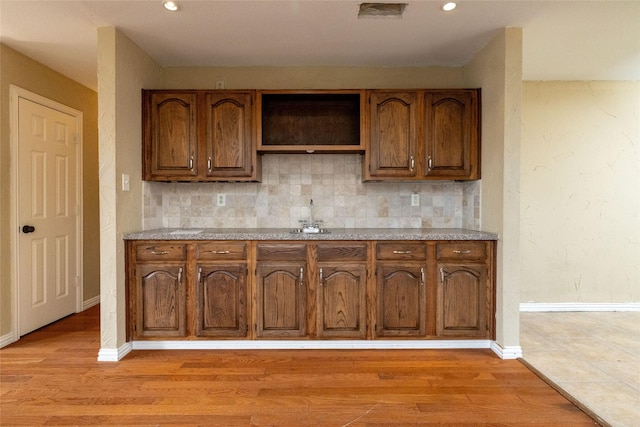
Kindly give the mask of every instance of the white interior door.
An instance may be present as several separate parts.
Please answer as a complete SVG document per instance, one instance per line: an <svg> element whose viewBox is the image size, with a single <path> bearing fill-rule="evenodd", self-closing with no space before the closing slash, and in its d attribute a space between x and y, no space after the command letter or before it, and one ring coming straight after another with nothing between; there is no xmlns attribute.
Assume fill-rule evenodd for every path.
<svg viewBox="0 0 640 427"><path fill-rule="evenodd" d="M80 195L80 151L78 131L81 127L81 117L20 97L18 101L17 216L19 227L17 241L17 279L19 335L23 335L45 325L77 311L77 300L81 262L79 253L80 217L79 213Z"/></svg>

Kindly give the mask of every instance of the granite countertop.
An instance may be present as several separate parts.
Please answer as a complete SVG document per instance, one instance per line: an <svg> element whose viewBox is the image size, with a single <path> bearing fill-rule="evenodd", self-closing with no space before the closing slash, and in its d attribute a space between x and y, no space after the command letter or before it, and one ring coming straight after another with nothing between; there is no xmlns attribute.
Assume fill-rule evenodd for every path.
<svg viewBox="0 0 640 427"><path fill-rule="evenodd" d="M124 240L275 240L292 241L301 240L305 241L328 240L498 240L497 234L458 228L341 228L329 229L329 233L293 233L292 229L280 228L258 228L254 229L240 228L162 228L129 233L124 234Z"/></svg>

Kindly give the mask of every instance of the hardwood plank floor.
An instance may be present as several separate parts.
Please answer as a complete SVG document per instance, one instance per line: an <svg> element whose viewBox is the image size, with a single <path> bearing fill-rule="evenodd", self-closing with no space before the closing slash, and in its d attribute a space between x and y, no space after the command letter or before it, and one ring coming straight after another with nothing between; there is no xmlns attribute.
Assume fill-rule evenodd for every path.
<svg viewBox="0 0 640 427"><path fill-rule="evenodd" d="M98 306L33 332L0 351L0 426L66 425L295 426L361 426L492 425L591 426L597 423L555 391L518 361L500 359L489 350L408 350L182 351L134 351L118 363L96 362L100 343Z"/></svg>

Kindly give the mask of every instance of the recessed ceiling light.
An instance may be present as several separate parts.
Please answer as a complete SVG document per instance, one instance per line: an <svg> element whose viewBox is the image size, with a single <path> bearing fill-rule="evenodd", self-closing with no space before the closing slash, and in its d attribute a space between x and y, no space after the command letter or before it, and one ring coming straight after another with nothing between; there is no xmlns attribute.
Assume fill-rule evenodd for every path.
<svg viewBox="0 0 640 427"><path fill-rule="evenodd" d="M457 6L458 5L454 2L447 2L442 6L442 10L448 12L454 10Z"/></svg>
<svg viewBox="0 0 640 427"><path fill-rule="evenodd" d="M178 4L176 2L172 1L164 1L163 4L164 8L170 11L177 11L179 8Z"/></svg>

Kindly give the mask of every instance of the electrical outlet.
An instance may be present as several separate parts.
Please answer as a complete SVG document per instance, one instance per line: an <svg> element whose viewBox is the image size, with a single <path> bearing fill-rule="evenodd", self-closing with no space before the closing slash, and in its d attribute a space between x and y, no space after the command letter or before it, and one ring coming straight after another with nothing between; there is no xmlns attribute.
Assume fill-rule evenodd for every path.
<svg viewBox="0 0 640 427"><path fill-rule="evenodd" d="M215 82L215 88L218 89L224 89L225 87L225 82L223 80L219 80Z"/></svg>
<svg viewBox="0 0 640 427"><path fill-rule="evenodd" d="M419 198L419 194L414 193L414 194L411 195L411 206L419 206L420 204Z"/></svg>
<svg viewBox="0 0 640 427"><path fill-rule="evenodd" d="M225 206L226 204L226 195L224 194L217 194L217 206Z"/></svg>

